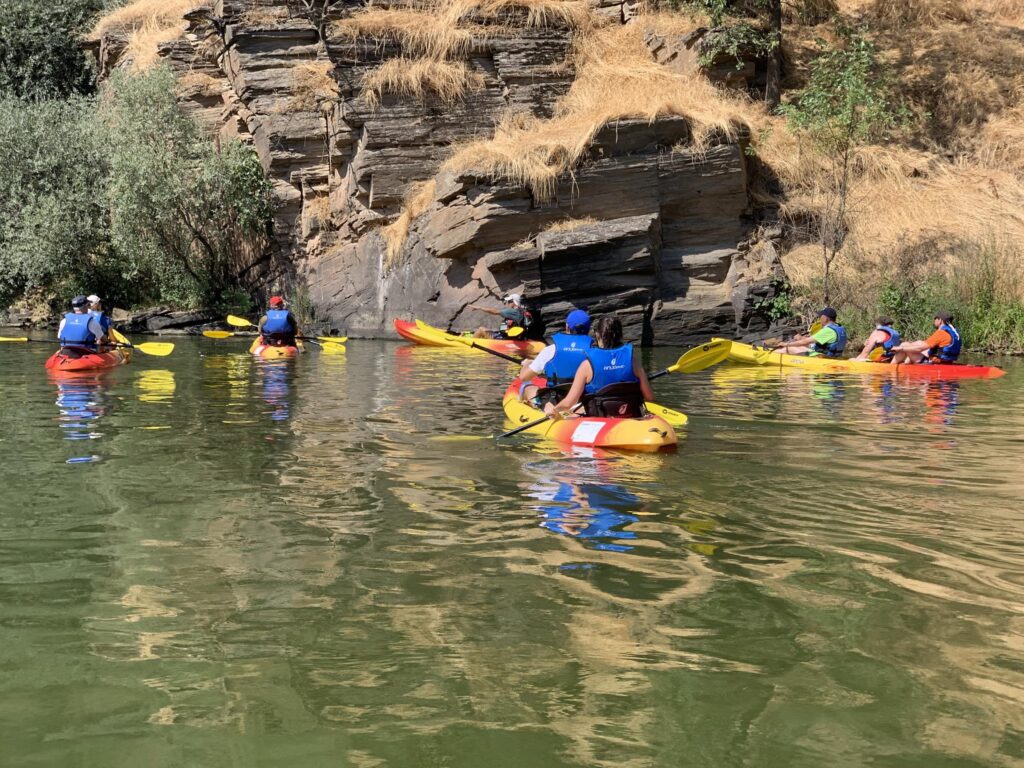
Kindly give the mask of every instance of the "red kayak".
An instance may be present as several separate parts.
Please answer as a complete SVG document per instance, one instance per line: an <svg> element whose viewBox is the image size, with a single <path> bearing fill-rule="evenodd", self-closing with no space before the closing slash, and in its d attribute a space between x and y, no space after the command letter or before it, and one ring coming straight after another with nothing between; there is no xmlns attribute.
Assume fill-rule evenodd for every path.
<svg viewBox="0 0 1024 768"><path fill-rule="evenodd" d="M131 358L131 349L119 348L108 351L99 352L82 347L65 346L48 358L45 364L46 369L55 372L78 372L104 370L129 362Z"/></svg>

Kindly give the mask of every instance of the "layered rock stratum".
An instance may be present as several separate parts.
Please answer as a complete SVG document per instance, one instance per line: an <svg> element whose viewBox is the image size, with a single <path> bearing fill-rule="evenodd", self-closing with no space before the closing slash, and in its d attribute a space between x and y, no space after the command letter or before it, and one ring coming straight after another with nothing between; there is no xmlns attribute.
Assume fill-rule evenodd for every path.
<svg viewBox="0 0 1024 768"><path fill-rule="evenodd" d="M600 0L595 4L494 0L459 9L448 38L435 36L448 5L380 5L324 0L220 0L184 9L181 35L158 45L159 54L179 76L179 102L220 139L237 138L253 144L273 185L276 206L274 246L287 270L261 274L262 288L304 295L316 316L357 335L387 332L393 319L417 317L444 327L472 327L487 320L469 304L497 304L503 294L520 291L553 328L570 305L620 314L631 337L646 343L682 344L715 334L741 335L767 326L758 304L772 295L781 273L777 250L752 208L748 129L740 123L710 128L669 107L584 125L568 160L564 133L582 113L614 114L622 83L590 74L588 106L566 106L580 91L581 39L589 28L639 25L647 63L683 80L677 88L711 77L723 86L746 87L759 76L757 62L723 65L700 56L705 30L653 30L631 2ZM507 162L488 143L498 130L513 136L561 132L547 144L533 141L522 152L546 152L541 175L522 171L514 142ZM103 72L132 65L127 38L111 32L91 42Z"/></svg>

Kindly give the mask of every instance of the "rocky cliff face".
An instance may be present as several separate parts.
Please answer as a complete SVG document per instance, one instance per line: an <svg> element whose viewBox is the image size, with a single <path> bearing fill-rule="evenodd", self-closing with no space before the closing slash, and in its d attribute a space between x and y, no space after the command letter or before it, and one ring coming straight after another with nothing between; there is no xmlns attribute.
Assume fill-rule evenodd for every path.
<svg viewBox="0 0 1024 768"><path fill-rule="evenodd" d="M457 65L471 84L460 98L443 98L435 93L404 95L369 88L367 76L388 63L411 66L408 40L388 31L368 36L338 23L363 9L363 3L322 0L220 0L189 12L185 37L161 46L161 54L180 75L182 103L219 136L251 140L273 182L277 201L276 244L292 269L260 276L266 287L305 291L316 314L352 334L388 331L392 318L416 316L441 326L472 327L487 319L466 307L473 302L494 302L505 292L518 291L554 326L572 305L621 314L632 337L648 343L684 343L715 334L737 334L766 326L754 307L782 273L771 241L757 238L749 200L745 136L718 137L696 149L688 120L671 116L649 120L619 120L599 130L573 171L559 178L552 195L480 174L441 168L454 146L492 135L498 120L512 112L547 119L574 81L573 23L564 17L535 21L528 6L505 2L471 15L469 42L447 52L446 64ZM700 67L700 33L674 36L653 33L647 37L655 61L680 69ZM602 0L584 12L617 24L638 24L632 4ZM123 40L106 39L93 43L103 69L125 65ZM744 68L716 66L708 73L746 85L757 69L751 64Z"/></svg>

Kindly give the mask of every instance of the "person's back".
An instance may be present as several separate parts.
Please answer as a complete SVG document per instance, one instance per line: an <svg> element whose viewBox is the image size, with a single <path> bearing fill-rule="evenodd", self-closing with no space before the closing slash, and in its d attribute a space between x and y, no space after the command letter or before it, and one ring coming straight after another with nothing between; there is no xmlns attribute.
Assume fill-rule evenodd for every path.
<svg viewBox="0 0 1024 768"><path fill-rule="evenodd" d="M953 363L958 360L962 347L962 340L959 331L953 326L951 321L944 320L937 330L926 340L929 345L929 350L927 354L928 359L940 363Z"/></svg>
<svg viewBox="0 0 1024 768"><path fill-rule="evenodd" d="M270 299L270 307L265 315L260 319L259 330L265 343L269 343L278 346L291 346L295 345L298 332L298 324L291 312L287 309L284 301L281 297L275 296Z"/></svg>
<svg viewBox="0 0 1024 768"><path fill-rule="evenodd" d="M104 337L104 332L98 321L86 309L87 302L85 296L76 296L72 301L73 311L66 313L58 328L58 340L62 347L70 347L84 349L91 351L97 351L99 342Z"/></svg>

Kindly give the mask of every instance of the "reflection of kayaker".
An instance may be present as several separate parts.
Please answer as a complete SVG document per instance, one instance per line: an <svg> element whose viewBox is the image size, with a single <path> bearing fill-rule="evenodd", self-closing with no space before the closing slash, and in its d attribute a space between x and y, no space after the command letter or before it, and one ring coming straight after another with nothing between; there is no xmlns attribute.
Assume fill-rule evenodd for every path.
<svg viewBox="0 0 1024 768"><path fill-rule="evenodd" d="M957 413L959 402L959 393L960 381L954 380L950 381L933 381L928 383L924 395L924 402L928 410L926 419L929 423L947 425L951 424Z"/></svg>
<svg viewBox="0 0 1024 768"><path fill-rule="evenodd" d="M631 546L616 542L636 539L636 533L621 528L636 522L640 519L626 510L636 510L640 503L640 498L619 485L557 481L553 487L538 491L534 495L537 500L545 503L536 507L543 517L541 526L550 531L587 541L594 549L623 552L631 550Z"/></svg>
<svg viewBox="0 0 1024 768"><path fill-rule="evenodd" d="M288 366L279 362L269 362L259 367L262 380L262 393L264 401L272 407L269 413L271 419L275 421L284 421L290 417L290 384L289 379L290 371Z"/></svg>

